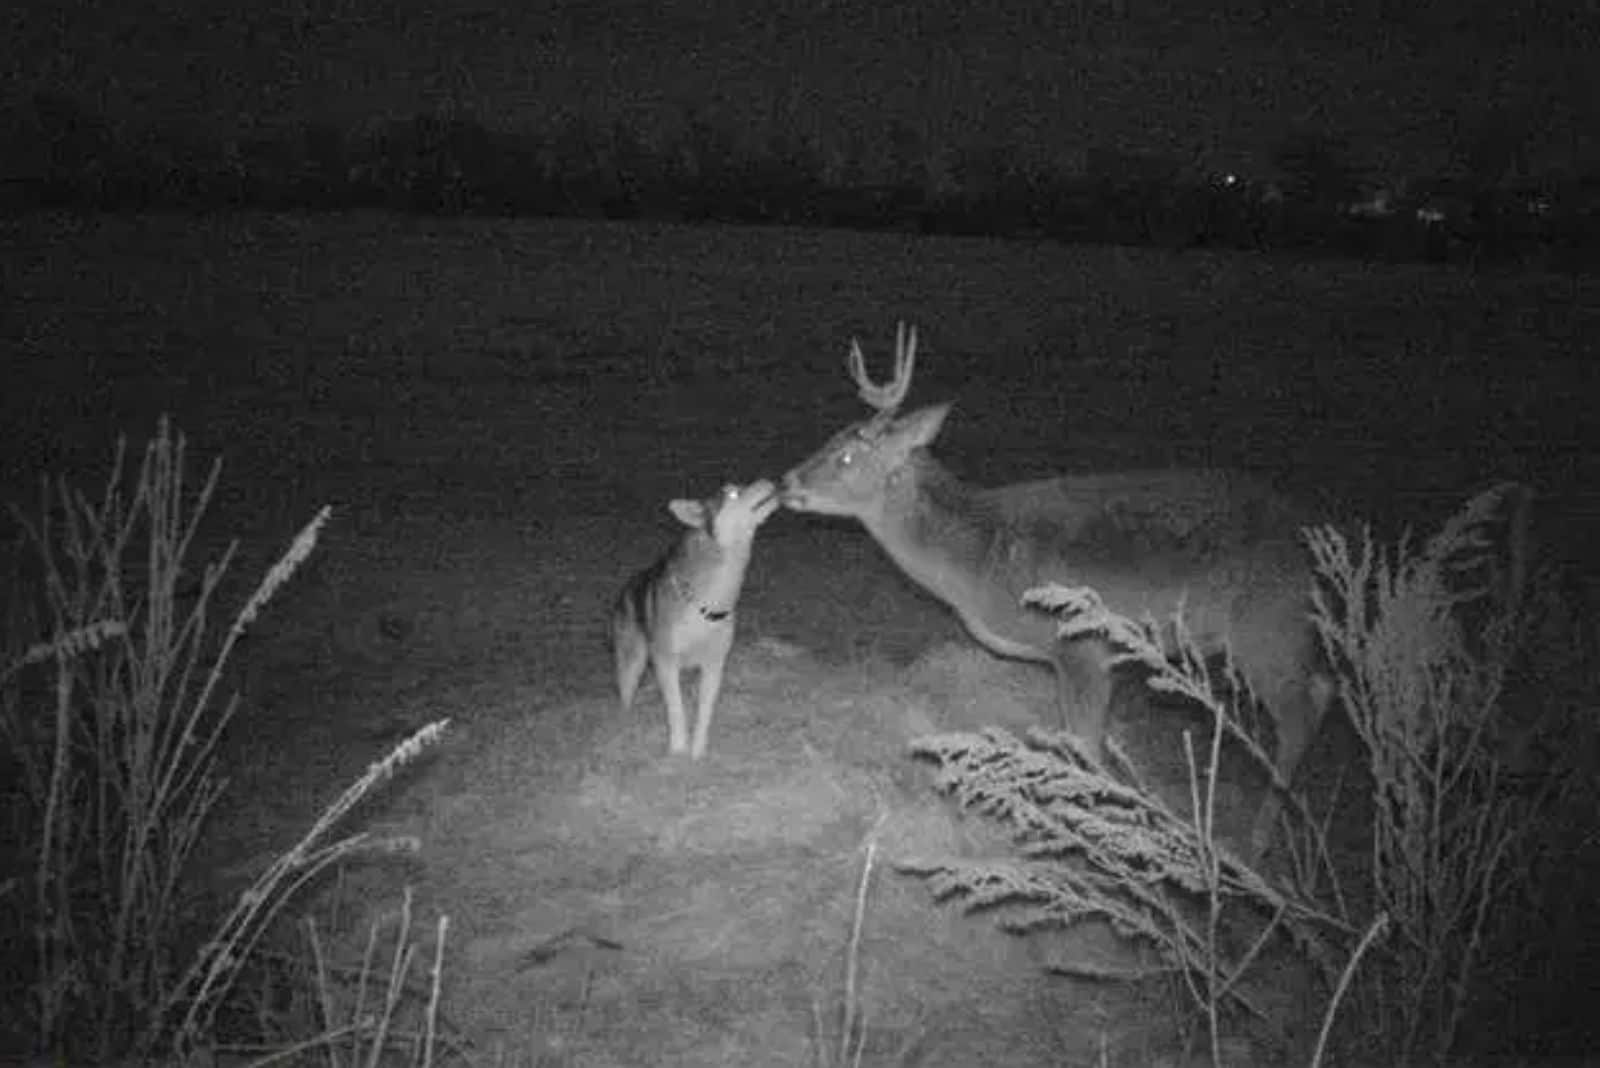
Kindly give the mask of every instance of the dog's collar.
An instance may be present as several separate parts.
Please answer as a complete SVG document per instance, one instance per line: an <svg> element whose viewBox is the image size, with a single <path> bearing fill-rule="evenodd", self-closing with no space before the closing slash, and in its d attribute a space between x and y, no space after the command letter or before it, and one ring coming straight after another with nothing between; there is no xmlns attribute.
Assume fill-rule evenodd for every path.
<svg viewBox="0 0 1600 1068"><path fill-rule="evenodd" d="M717 623L726 621L732 614L732 608L719 609L697 602L692 591L680 576L674 574L670 576L672 586L675 592L686 600L693 602L697 613L708 622Z"/></svg>

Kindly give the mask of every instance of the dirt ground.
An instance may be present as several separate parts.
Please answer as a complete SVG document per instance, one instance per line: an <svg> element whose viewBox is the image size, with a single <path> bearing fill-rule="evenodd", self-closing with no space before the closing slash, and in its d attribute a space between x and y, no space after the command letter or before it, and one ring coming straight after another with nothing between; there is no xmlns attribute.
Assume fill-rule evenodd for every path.
<svg viewBox="0 0 1600 1068"><path fill-rule="evenodd" d="M666 719L652 687L630 716L618 709L604 634L605 608L621 582L675 536L666 500L784 471L863 410L843 369L851 335L883 358L898 318L917 323L924 341L911 401L955 400L938 454L979 483L1163 463L1240 465L1267 475L1341 519L1431 527L1476 489L1506 478L1537 486L1547 545L1574 558L1594 539L1599 461L1581 431L1596 391L1600 282L1325 262L860 234L506 221L451 222L362 217L40 220L4 223L5 489L14 500L41 470L99 480L119 431L139 440L169 411L197 459L225 459L206 548L240 538L235 590L250 584L323 503L334 513L318 551L259 621L240 664L244 705L222 758L232 784L198 860L212 894L232 895L390 745L424 723L448 718L447 739L352 817L352 828L421 836L415 859L356 867L322 897L342 897L346 930L414 885L418 916L450 915L445 1015L481 1054L503 1048L520 1063L588 1065L810 1065L836 1038L851 917L869 841L876 857L859 954L868 1064L1150 1063L1175 1051L1162 991L1129 992L1040 976L1050 954L1107 952L1107 939L1017 940L932 902L924 885L892 870L896 859L1005 849L978 822L957 820L905 752L910 739L946 727L1036 723L1050 699L1042 670L996 661L971 645L947 611L911 589L858 526L783 513L762 528L741 607L740 636L706 762L665 758ZM1296 982L1277 982L1273 1019L1238 1060L1303 1053L1306 1024ZM1120 730L1170 753L1177 728L1131 701ZM1328 741L1312 758L1329 775L1341 746Z"/></svg>

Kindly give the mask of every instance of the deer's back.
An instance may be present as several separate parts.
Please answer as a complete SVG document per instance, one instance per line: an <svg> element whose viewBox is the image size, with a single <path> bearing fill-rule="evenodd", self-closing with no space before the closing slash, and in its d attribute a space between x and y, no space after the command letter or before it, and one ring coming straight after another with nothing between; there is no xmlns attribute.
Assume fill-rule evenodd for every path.
<svg viewBox="0 0 1600 1068"><path fill-rule="evenodd" d="M1093 586L1113 609L1136 617L1148 613L1164 619L1181 604L1187 621L1200 634L1253 624L1265 629L1303 621L1310 574L1299 532L1312 518L1309 512L1260 479L1235 471L1203 469L1138 471L1061 477L976 491L975 504L991 517L993 537L985 566L1007 591L1048 582Z"/></svg>

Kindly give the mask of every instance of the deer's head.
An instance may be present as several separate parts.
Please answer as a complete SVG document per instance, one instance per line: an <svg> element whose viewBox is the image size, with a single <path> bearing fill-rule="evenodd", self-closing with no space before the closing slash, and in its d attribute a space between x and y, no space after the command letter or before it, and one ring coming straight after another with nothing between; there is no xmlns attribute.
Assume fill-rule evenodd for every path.
<svg viewBox="0 0 1600 1068"><path fill-rule="evenodd" d="M875 411L873 415L838 432L815 453L784 475L783 500L786 507L798 511L867 518L880 509L896 477L904 470L914 450L928 446L938 434L951 405L943 403L900 415L898 411L910 387L916 356L916 331L902 323L897 330L894 377L886 384L875 383L867 373L860 345L852 339L848 366L861 398Z"/></svg>

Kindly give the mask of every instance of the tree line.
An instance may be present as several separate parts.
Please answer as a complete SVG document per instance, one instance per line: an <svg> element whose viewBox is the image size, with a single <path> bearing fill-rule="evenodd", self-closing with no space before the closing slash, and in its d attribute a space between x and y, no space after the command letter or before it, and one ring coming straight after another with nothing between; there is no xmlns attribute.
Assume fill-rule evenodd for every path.
<svg viewBox="0 0 1600 1068"><path fill-rule="evenodd" d="M1407 183L1399 190L1379 188L1351 162L1351 152L1334 136L1300 134L1276 148L1267 178L1204 171L1156 154L1092 149L1076 171L1041 168L1012 145L932 146L898 122L871 163L778 128L756 145L691 113L672 135L576 116L542 133L494 129L471 117L424 114L356 129L310 120L236 137L172 125L119 126L64 94L40 93L0 117L0 207L7 211L387 211L445 216L566 217L877 229L1187 248L1291 249L1402 260L1535 260L1557 268L1584 269L1600 258L1600 174L1542 181L1510 177L1510 158L1476 143L1452 174Z"/></svg>

